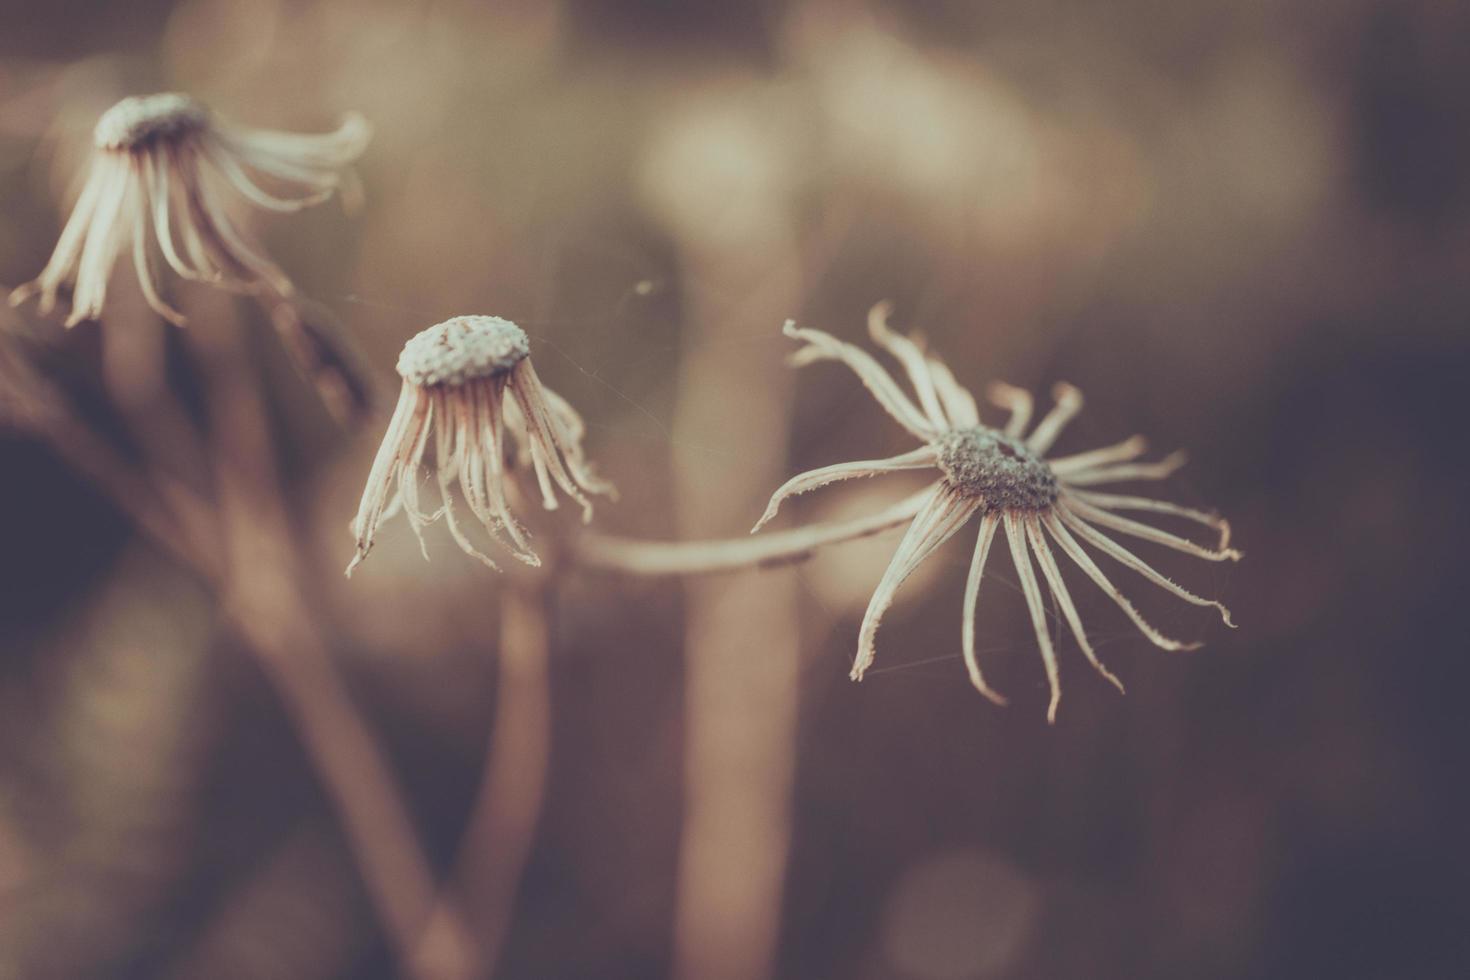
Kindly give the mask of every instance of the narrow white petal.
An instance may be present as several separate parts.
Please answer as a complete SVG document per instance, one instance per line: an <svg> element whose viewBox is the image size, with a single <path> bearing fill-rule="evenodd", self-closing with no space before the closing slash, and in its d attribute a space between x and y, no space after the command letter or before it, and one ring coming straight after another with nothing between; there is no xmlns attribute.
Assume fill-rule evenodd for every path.
<svg viewBox="0 0 1470 980"><path fill-rule="evenodd" d="M1161 587L1194 605L1216 608L1227 626L1234 626L1228 609L1221 603L1198 596L1182 588L1154 569L1125 548L1084 521L1067 507L1058 507L1057 512L1065 524L1072 530L1107 554Z"/></svg>
<svg viewBox="0 0 1470 980"><path fill-rule="evenodd" d="M933 467L937 460L937 450L930 445L888 459L860 461L835 464L800 474L790 479L773 493L765 511L750 533L757 532L776 515L781 504L788 498L840 481L909 470Z"/></svg>
<svg viewBox="0 0 1470 980"><path fill-rule="evenodd" d="M1085 486L1139 480L1161 480L1170 476L1185 464L1186 456L1183 452L1176 452L1158 462L1114 465L1068 471L1065 483L1075 486Z"/></svg>
<svg viewBox="0 0 1470 980"><path fill-rule="evenodd" d="M266 209L286 213L302 210L320 203L330 197L331 189L318 190L306 197L286 199L276 196L263 189L240 165L232 154L215 139L205 138L203 145L205 155L231 185L249 200Z"/></svg>
<svg viewBox="0 0 1470 980"><path fill-rule="evenodd" d="M1186 643L1167 637L1146 621L1136 609L1108 578L1071 535L1054 514L1047 514L1042 517L1042 522L1062 549L1125 613L1151 642L1163 649L1172 651L1197 649L1201 643Z"/></svg>
<svg viewBox="0 0 1470 980"><path fill-rule="evenodd" d="M975 624L979 588L981 584L988 555L999 521L997 514L992 512L982 518L970 569L968 574L964 599L962 629L962 645L964 658L972 683L980 693L998 705L1005 706L1009 700L989 686L985 680L978 662L975 639Z"/></svg>
<svg viewBox="0 0 1470 980"><path fill-rule="evenodd" d="M405 452L409 431L427 412L428 396L415 386L405 381L400 390L400 396L387 430L372 464L353 527L356 543L356 552L345 573L349 576L371 550L379 522L383 516L398 473L398 465ZM393 494L396 503L399 494Z"/></svg>
<svg viewBox="0 0 1470 980"><path fill-rule="evenodd" d="M1028 390L1000 382L995 382L989 386L986 393L989 401L997 406L1010 412L1010 416L1003 433L1012 438L1020 438L1029 424L1034 408L1033 398Z"/></svg>
<svg viewBox="0 0 1470 980"><path fill-rule="evenodd" d="M10 303L14 307L38 291L42 294L41 311L48 314L54 306L56 290L73 274L92 227L93 218L105 187L110 183L110 172L118 164L109 158L96 158L78 199L60 235L56 246L46 265L36 279L13 290L10 295Z"/></svg>
<svg viewBox="0 0 1470 980"><path fill-rule="evenodd" d="M209 220L209 226L218 237L218 241L239 265L251 271L259 280L281 296L290 296L295 290L286 274L270 260L253 248L236 229L222 206L208 190L203 190L200 197L200 203Z"/></svg>
<svg viewBox="0 0 1470 980"><path fill-rule="evenodd" d="M958 383L950 370L936 358L930 357L928 361L928 367L945 410L955 426L963 428L976 427L981 424L978 408L974 396L966 389Z"/></svg>
<svg viewBox="0 0 1470 980"><path fill-rule="evenodd" d="M1130 461L1135 459L1147 449L1147 441L1141 436L1135 435L1116 444L1082 453L1047 460L1048 464L1055 473L1062 475L1089 469L1107 464Z"/></svg>
<svg viewBox="0 0 1470 980"><path fill-rule="evenodd" d="M1017 515L1006 511L1004 518L1006 535L1013 560L1027 605L1047 676L1051 694L1047 713L1048 723L1054 723L1060 697L1059 674L1057 660L1047 625L1043 599L1027 550L1024 532Z"/></svg>
<svg viewBox="0 0 1470 980"><path fill-rule="evenodd" d="M1044 455L1054 443L1064 428L1081 410L1083 403L1081 392L1071 384L1059 383L1053 387L1054 406L1037 426L1026 441L1026 446L1039 455Z"/></svg>
<svg viewBox="0 0 1470 980"><path fill-rule="evenodd" d="M218 137L239 154L266 161L282 170L294 170L311 173L338 170L350 164L360 157L371 138L373 128L360 113L347 113L336 131L320 134L303 134L246 127L227 122L217 122L215 129Z"/></svg>
<svg viewBox="0 0 1470 980"><path fill-rule="evenodd" d="M194 280L214 279L213 271L200 268L183 260L179 253L174 237L172 207L175 190L163 160L150 153L143 158L144 173L152 208L152 217L155 236L167 264L183 277Z"/></svg>
<svg viewBox="0 0 1470 980"><path fill-rule="evenodd" d="M890 303L880 302L871 308L868 317L869 334L875 342L885 349L901 363L907 374L930 424L938 431L945 431L953 427L942 406L923 351L910 339L892 330L887 323L891 310Z"/></svg>
<svg viewBox="0 0 1470 980"><path fill-rule="evenodd" d="M1189 540L1097 507L1073 493L1068 495L1068 505L1078 516L1096 524L1191 555L1211 561L1238 561L1242 556L1240 552L1232 548L1210 549Z"/></svg>
<svg viewBox="0 0 1470 980"><path fill-rule="evenodd" d="M1218 549L1222 550L1228 547L1231 531L1228 521L1216 514L1149 498L1081 490L1070 490L1071 495L1097 507L1114 510L1134 510L1154 512L1188 519L1214 530L1219 534Z"/></svg>
<svg viewBox="0 0 1470 980"><path fill-rule="evenodd" d="M545 494L548 488L543 475L547 471L561 489L582 507L584 524L590 522L593 511L592 504L578 483L568 472L562 457L566 439L562 434L561 424L551 413L542 394L542 386L529 358L517 363L510 373L509 385L524 420L534 463ZM553 494L547 509L555 509Z"/></svg>
<svg viewBox="0 0 1470 980"><path fill-rule="evenodd" d="M458 474L464 487L466 500L477 517L475 498L469 482L475 469L473 459L465 459L466 428L461 397L455 395L453 407L449 404L451 396L441 390L434 394L437 409L441 409L441 418L436 434L436 470L446 524L454 541L462 551L494 570L499 571L499 565L476 548L460 526L455 511L453 499L453 476Z"/></svg>
<svg viewBox="0 0 1470 980"><path fill-rule="evenodd" d="M173 325L182 327L186 324L184 316L163 300L159 291L159 283L152 258L148 236L150 225L147 219L148 203L140 193L135 195L132 202L135 212L130 221L132 229L132 254L134 266L145 300L152 309Z"/></svg>
<svg viewBox="0 0 1470 980"><path fill-rule="evenodd" d="M1026 533L1034 553L1055 599L1085 656L1098 672L1118 689L1120 693L1126 693L1124 685L1111 671L1102 664L1086 635L1085 629L1042 531L1038 517L1033 514L1024 518Z"/></svg>
<svg viewBox="0 0 1470 980"><path fill-rule="evenodd" d="M129 209L130 171L128 166L109 167L106 184L101 190L77 267L72 311L64 324L69 328L84 320L99 317L103 312L109 276L128 239L125 224Z"/></svg>
<svg viewBox="0 0 1470 980"><path fill-rule="evenodd" d="M924 442L932 442L938 432L881 365L863 350L818 330L798 327L789 319L782 328L786 336L805 342L807 346L791 357L794 364L802 365L819 360L838 360L853 370L881 407L912 435Z"/></svg>
<svg viewBox="0 0 1470 980"><path fill-rule="evenodd" d="M875 658L875 637L883 616L904 580L936 549L962 526L980 505L976 499L951 493L941 482L929 491L923 507L915 517L870 600L860 630L858 652L850 677L859 682Z"/></svg>

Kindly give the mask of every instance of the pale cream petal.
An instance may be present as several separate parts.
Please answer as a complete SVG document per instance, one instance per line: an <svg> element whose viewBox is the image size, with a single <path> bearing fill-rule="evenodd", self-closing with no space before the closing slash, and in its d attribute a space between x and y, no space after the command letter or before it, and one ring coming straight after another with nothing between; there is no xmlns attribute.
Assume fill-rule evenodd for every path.
<svg viewBox="0 0 1470 980"><path fill-rule="evenodd" d="M1047 460L1047 464L1059 477L1112 463L1125 462L1135 459L1147 450L1147 441L1142 436L1136 435L1113 445L1077 454Z"/></svg>
<svg viewBox="0 0 1470 980"><path fill-rule="evenodd" d="M1043 455L1050 449L1065 427L1081 410L1083 403L1081 392L1073 386L1063 382L1053 386L1054 406L1036 427L1026 441L1026 446L1038 455Z"/></svg>
<svg viewBox="0 0 1470 980"><path fill-rule="evenodd" d="M946 431L953 427L942 406L923 351L910 339L895 332L888 326L888 318L891 313L891 304L880 302L871 308L868 317L869 334L875 342L896 358L905 369L929 423L937 431Z"/></svg>
<svg viewBox="0 0 1470 980"><path fill-rule="evenodd" d="M808 346L798 351L790 360L798 366L821 360L837 360L845 364L853 371L883 409L911 434L925 442L931 442L939 434L883 367L863 350L818 330L798 327L789 319L782 328L787 337L805 342Z"/></svg>
<svg viewBox="0 0 1470 980"><path fill-rule="evenodd" d="M107 159L99 159L94 162L76 203L60 235L51 257L37 278L12 290L9 301L12 306L17 306L36 293L41 293L40 307L42 313L49 313L54 307L56 292L60 285L72 276L92 228L93 219L105 188L111 183L111 173L117 168L117 162Z"/></svg>
<svg viewBox="0 0 1470 980"><path fill-rule="evenodd" d="M148 203L141 194L135 194L132 203L135 212L129 222L132 229L132 254L134 266L145 300L152 309L173 325L182 327L186 324L184 316L163 300L160 294L158 277L152 260L151 245L148 236L150 225L147 219Z"/></svg>
<svg viewBox="0 0 1470 980"><path fill-rule="evenodd" d="M542 385L541 390L554 423L553 430L567 467L574 480L587 492L617 499L617 489L609 482L597 476L586 458L582 443L586 433L586 425L579 413L563 398L550 388Z"/></svg>
<svg viewBox="0 0 1470 980"><path fill-rule="evenodd" d="M1113 510L1134 510L1154 512L1188 519L1216 531L1220 535L1216 548L1223 550L1228 547L1231 534L1230 524L1217 514L1149 498L1082 490L1070 490L1071 495L1097 507Z"/></svg>
<svg viewBox="0 0 1470 980"><path fill-rule="evenodd" d="M860 630L858 652L850 677L860 681L875 657L875 637L883 615L892 603L898 588L917 566L959 529L979 507L978 499L954 494L944 484L936 484L902 540L869 603Z"/></svg>
<svg viewBox="0 0 1470 980"><path fill-rule="evenodd" d="M191 146L171 144L165 147L169 175L183 204L179 230L189 262L216 286L244 290L255 288L255 275L228 247L215 227L212 212L206 205L206 191L199 173L197 152Z"/></svg>
<svg viewBox="0 0 1470 980"><path fill-rule="evenodd" d="M208 217L208 225L218 237L220 244L235 260L237 264L247 269L264 285L268 286L280 296L291 296L294 292L294 288L286 274L270 260L251 246L236 229L223 207L208 190L203 190L199 198L204 212Z"/></svg>
<svg viewBox="0 0 1470 980"><path fill-rule="evenodd" d="M517 363L510 375L509 385L524 421L534 464L545 495L548 488L544 474L548 472L559 487L582 506L584 523L591 522L592 504L583 491L597 492L569 473L563 458L568 441L558 419L549 411L540 381L529 358ZM554 496L548 509L555 509Z"/></svg>
<svg viewBox="0 0 1470 980"><path fill-rule="evenodd" d="M1084 469L1068 472L1065 481L1068 485L1083 486L1122 482L1134 480L1163 480L1171 475L1186 463L1186 455L1182 452L1175 452L1163 460L1152 463L1123 464Z"/></svg>
<svg viewBox="0 0 1470 980"><path fill-rule="evenodd" d="M307 180L295 174L319 175L342 169L357 160L365 150L372 136L372 127L361 114L353 112L345 114L337 131L320 134L304 134L251 128L217 119L215 127L216 135L232 150L246 159L251 165L289 179Z"/></svg>
<svg viewBox="0 0 1470 980"><path fill-rule="evenodd" d="M1186 643L1167 637L1146 621L1136 609L1108 578L1076 541L1055 515L1050 513L1042 516L1042 522L1062 549L1125 613L1151 642L1163 649L1172 651L1198 649L1201 643Z"/></svg>
<svg viewBox="0 0 1470 980"><path fill-rule="evenodd" d="M1234 626L1228 609L1220 602L1203 598L1184 589L1167 578L1122 546L1091 526L1065 506L1061 506L1056 510L1063 522L1072 530L1107 554L1161 587L1194 605L1216 608L1227 626Z"/></svg>
<svg viewBox="0 0 1470 980"><path fill-rule="evenodd" d="M978 594L989 552L1000 518L993 511L982 518L974 552L967 579L964 599L962 627L962 646L965 663L972 683L979 692L997 705L1006 706L1008 699L988 685L983 676L976 651L975 622L977 611Z"/></svg>
<svg viewBox="0 0 1470 980"><path fill-rule="evenodd" d="M928 360L928 367L945 410L955 427L964 428L976 427L981 424L978 408L974 396L957 382L953 374L944 364L931 356Z"/></svg>
<svg viewBox="0 0 1470 980"><path fill-rule="evenodd" d="M109 167L106 183L101 191L78 263L72 300L73 308L65 323L68 328L88 319L100 316L104 306L108 281L113 268L128 239L124 225L128 210L130 175L127 167Z"/></svg>
<svg viewBox="0 0 1470 980"><path fill-rule="evenodd" d="M1068 622L1077 641L1084 654L1097 671L1122 693L1126 693L1124 685L1111 671L1102 664L1086 635L1085 629L1045 538L1037 515L1031 514L1024 518L1026 534L1054 598L1064 617Z"/></svg>
<svg viewBox="0 0 1470 980"><path fill-rule="evenodd" d="M465 441L469 434L464 421L466 392L456 392L453 396L442 390L434 394L436 404L442 411L436 434L437 478L441 494L443 513L452 538L462 551L494 570L499 571L499 565L475 547L459 525L454 509L452 479L457 472L464 486L466 499L477 516L474 493L470 489L469 481L476 468L472 459L466 458ZM447 423L451 417L454 421L453 426Z"/></svg>
<svg viewBox="0 0 1470 980"><path fill-rule="evenodd" d="M1087 502L1075 493L1069 493L1067 504L1076 514L1090 522L1197 557L1211 561L1238 561L1242 556L1240 552L1232 548L1210 549L1189 540L1103 509Z"/></svg>
<svg viewBox="0 0 1470 980"><path fill-rule="evenodd" d="M169 177L167 168L157 155L149 153L143 156L144 179L147 186L152 209L152 218L155 236L165 260L174 271L185 278L193 280L210 280L218 278L217 270L199 267L184 260L179 253L173 232L173 200L177 186Z"/></svg>
<svg viewBox="0 0 1470 980"><path fill-rule="evenodd" d="M405 444L411 431L428 411L428 396L415 386L405 381L400 390L400 396L386 432L373 461L353 528L356 541L356 553L345 571L349 577L371 549L377 529L397 476L400 461L406 451Z"/></svg>
<svg viewBox="0 0 1470 980"><path fill-rule="evenodd" d="M1027 550L1024 531L1017 515L1007 511L1004 515L1005 530L1012 557L1026 602L1049 684L1051 694L1047 712L1048 723L1054 723L1060 698L1059 671L1055 652L1047 625L1043 599Z"/></svg>
<svg viewBox="0 0 1470 980"><path fill-rule="evenodd" d="M419 500L419 477L423 459L435 421L435 407L432 399L423 399L424 412L416 415L409 433L409 450L397 468L397 478L403 510L418 541L423 557L429 559L424 529L438 518L440 512L430 515L425 514Z"/></svg>
<svg viewBox="0 0 1470 980"><path fill-rule="evenodd" d="M773 493L764 513L752 529L751 533L757 532L776 515L781 504L788 498L840 481L908 470L928 468L936 465L938 454L933 446L924 446L919 449L887 459L860 461L835 464L800 474L790 479Z"/></svg>
<svg viewBox="0 0 1470 980"><path fill-rule="evenodd" d="M485 402L485 418L481 430L483 453L489 465L487 488L492 509L500 525L510 537L518 550L517 557L529 564L539 565L539 559L531 548L518 521L511 514L505 492L506 469L504 464L505 446L505 429L503 403L504 379L496 377L490 380L489 390L491 396Z"/></svg>
<svg viewBox="0 0 1470 980"><path fill-rule="evenodd" d="M205 156L232 186L253 203L268 210L286 213L294 212L319 204L331 196L332 188L319 189L304 197L296 198L283 198L266 191L243 169L232 154L217 139L205 137L202 144Z"/></svg>
<svg viewBox="0 0 1470 980"><path fill-rule="evenodd" d="M1003 433L1012 438L1020 438L1029 424L1033 413L1034 403L1030 391L1001 382L995 382L988 387L986 394L989 401L996 406L1009 411L1010 416Z"/></svg>

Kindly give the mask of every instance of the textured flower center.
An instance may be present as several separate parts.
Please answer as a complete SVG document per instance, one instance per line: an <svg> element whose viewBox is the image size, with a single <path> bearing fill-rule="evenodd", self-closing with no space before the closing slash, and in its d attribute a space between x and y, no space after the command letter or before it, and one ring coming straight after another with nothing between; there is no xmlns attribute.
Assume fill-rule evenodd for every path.
<svg viewBox="0 0 1470 980"><path fill-rule="evenodd" d="M134 150L159 140L170 140L204 128L208 122L208 110L190 97L176 93L163 93L145 96L131 96L120 101L101 116L94 130L94 141L97 148L105 150Z"/></svg>
<svg viewBox="0 0 1470 980"><path fill-rule="evenodd" d="M491 316L460 316L445 321L421 332L406 343L397 364L398 373L408 382L421 386L441 384L460 384L471 379L507 373L529 355L529 341L524 331L511 321Z"/></svg>
<svg viewBox="0 0 1470 980"><path fill-rule="evenodd" d="M952 431L942 435L936 443L939 450L938 466L949 484L964 495L983 499L985 510L1041 511L1051 508L1059 494L1058 482L1048 465L1020 441L988 428L977 427Z"/></svg>

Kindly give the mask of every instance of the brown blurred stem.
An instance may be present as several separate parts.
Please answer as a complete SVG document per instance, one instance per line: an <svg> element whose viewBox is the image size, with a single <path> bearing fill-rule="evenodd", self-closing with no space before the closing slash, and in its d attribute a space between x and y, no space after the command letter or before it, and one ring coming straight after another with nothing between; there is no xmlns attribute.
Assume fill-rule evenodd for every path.
<svg viewBox="0 0 1470 980"><path fill-rule="evenodd" d="M262 293L257 296L271 320L284 347L300 374L314 385L327 409L340 424L351 427L367 419L372 407L373 384L358 355L352 348L335 317L327 308L296 293L289 296Z"/></svg>
<svg viewBox="0 0 1470 980"><path fill-rule="evenodd" d="M338 809L369 893L404 968L425 980L439 975L413 970L413 953L434 903L435 882L389 764L335 666L310 609L276 470L265 414L250 371L240 370L245 350L226 323L216 325L228 340L197 339L204 354L216 438L212 442L226 557L225 604L232 619L285 702L305 746ZM446 930L455 944L468 942L461 929Z"/></svg>
<svg viewBox="0 0 1470 980"><path fill-rule="evenodd" d="M43 440L61 460L95 485L146 534L177 559L195 568L204 577L217 581L222 570L215 524L207 505L186 488L174 485L164 501L155 484L144 476L109 443L77 419L66 396L34 368L9 337L0 342L0 424Z"/></svg>
<svg viewBox="0 0 1470 980"><path fill-rule="evenodd" d="M755 567L775 567L808 560L818 548L880 533L910 520L918 511L923 495L907 497L877 513L848 521L807 526L740 539L679 542L660 542L593 533L582 534L571 546L572 559L583 567L641 576L673 576L711 574Z"/></svg>
<svg viewBox="0 0 1470 980"><path fill-rule="evenodd" d="M230 620L284 701L306 750L339 811L369 893L402 960L407 965L434 903L434 879L387 761L335 667L304 600L291 535L283 513L261 406L239 370L237 348L223 357L215 350L210 392L221 433L214 460L222 493L218 508L176 481L163 494L156 473L152 479L78 419L66 397L4 338L0 343L0 423L45 440L60 458L104 492L145 534L216 587ZM451 908L440 908L440 935L468 948ZM439 980L440 974L422 973L423 980Z"/></svg>
<svg viewBox="0 0 1470 980"><path fill-rule="evenodd" d="M547 606L551 598L543 577L533 581L507 579L502 588L498 677L492 738L485 757L484 771L444 901L437 908L419 951L419 962L438 976L484 977L492 974L501 950L543 802L550 743L549 642ZM462 915L474 943L471 962L455 965L447 954L446 931L455 924L454 913Z"/></svg>

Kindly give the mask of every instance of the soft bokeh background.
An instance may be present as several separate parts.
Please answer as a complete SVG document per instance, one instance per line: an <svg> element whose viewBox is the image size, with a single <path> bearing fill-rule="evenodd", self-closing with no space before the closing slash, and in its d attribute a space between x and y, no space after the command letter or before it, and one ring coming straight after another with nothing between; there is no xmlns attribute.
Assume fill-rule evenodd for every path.
<svg viewBox="0 0 1470 980"><path fill-rule="evenodd" d="M1166 492L1230 516L1247 560L1228 568L1148 551L1178 581L1229 602L1241 629L1127 583L1164 631L1208 641L1193 655L1158 653L1097 593L1078 588L1101 653L1130 687L1120 699L1064 640L1061 717L1046 727L1044 678L1006 560L981 598L981 644L1011 708L999 711L969 688L958 654L966 546L958 542L905 588L880 637L878 666L861 686L845 679L862 609L895 537L836 550L779 580L795 597L799 646L786 862L768 972L778 978L1462 977L1469 959L1465 803L1465 382L1470 370L1470 6L1418 0L962 3L716 2L64 2L0 4L0 283L24 282L46 261L95 116L123 94L181 88L251 125L320 131L354 108L376 124L357 215L331 205L254 227L304 291L336 312L383 378L408 335L452 314L496 312L527 327L541 375L589 418L589 451L623 496L597 512L601 528L647 537L742 535L765 501L740 491L750 462L729 433L774 404L789 472L909 446L850 376L830 365L779 378L784 315L856 340L870 304L888 298L968 384L1075 382L1090 401L1059 447L1073 452L1139 432L1192 458ZM268 683L221 623L211 595L35 438L0 436L0 969L14 977L389 977L395 969L336 817ZM506 977L654 977L672 972L685 790L685 599L679 584L570 572L558 578L552 623L548 788L497 972ZM345 434L249 311L318 622L393 760L430 856L444 868L456 853L494 721L499 580L433 532L428 565L400 524L349 584L346 530L383 422ZM5 312L4 329L118 441L125 437L97 377L108 358L95 323L68 332L29 309ZM716 410L677 417L693 339L751 371ZM173 336L171 370L127 407L133 421L200 398ZM864 512L885 488L832 488L794 503L789 521ZM729 739L769 735L758 710L734 716ZM706 526L674 497L716 500ZM753 624L743 659L774 655Z"/></svg>

